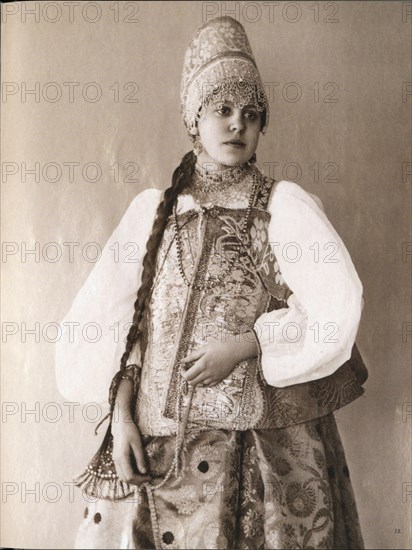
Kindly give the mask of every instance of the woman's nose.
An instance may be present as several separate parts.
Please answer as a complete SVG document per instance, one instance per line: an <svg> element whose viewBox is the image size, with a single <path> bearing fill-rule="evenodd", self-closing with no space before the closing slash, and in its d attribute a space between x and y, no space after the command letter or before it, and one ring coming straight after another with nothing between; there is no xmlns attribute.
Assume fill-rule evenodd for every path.
<svg viewBox="0 0 412 550"><path fill-rule="evenodd" d="M243 131L245 128L245 122L242 116L242 114L234 114L230 122L230 127L231 131Z"/></svg>

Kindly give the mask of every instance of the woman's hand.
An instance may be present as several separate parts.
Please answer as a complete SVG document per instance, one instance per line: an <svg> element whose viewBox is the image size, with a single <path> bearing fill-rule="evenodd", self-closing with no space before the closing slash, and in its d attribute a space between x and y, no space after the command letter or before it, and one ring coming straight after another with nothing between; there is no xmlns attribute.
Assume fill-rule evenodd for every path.
<svg viewBox="0 0 412 550"><path fill-rule="evenodd" d="M129 379L121 379L118 389L115 402L117 409L116 421L112 421L111 427L113 438L113 459L117 474L121 480L130 483L134 483L138 484L151 479L148 470L144 454L140 431L134 421L132 413L133 385Z"/></svg>
<svg viewBox="0 0 412 550"><path fill-rule="evenodd" d="M237 364L248 358L258 354L258 348L254 336L248 331L239 335L235 335L224 333L224 338L209 337L207 344L201 346L187 355L182 361L184 363L189 363L194 361L194 365L182 373L182 377L188 381L190 385L196 385L202 383L209 386L213 386L225 379L234 369Z"/></svg>
<svg viewBox="0 0 412 550"><path fill-rule="evenodd" d="M117 474L121 480L130 483L137 484L152 480L149 474L144 454L140 431L135 423L130 419L121 418L123 419L112 424L113 444L113 459ZM136 472L133 462L135 462L138 472Z"/></svg>

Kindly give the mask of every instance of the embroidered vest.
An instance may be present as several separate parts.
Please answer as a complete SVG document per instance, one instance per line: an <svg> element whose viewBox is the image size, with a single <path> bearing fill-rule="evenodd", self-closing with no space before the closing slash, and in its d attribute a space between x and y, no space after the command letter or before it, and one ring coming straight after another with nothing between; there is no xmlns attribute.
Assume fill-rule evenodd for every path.
<svg viewBox="0 0 412 550"><path fill-rule="evenodd" d="M242 239L240 249L241 229L246 210L215 206L203 212L193 208L177 216L182 245L183 266L188 279L199 285L205 281L209 274L214 278L224 273L234 254L238 256L233 267L216 287L199 290L187 287L179 271L174 230L172 220L168 221L156 260L156 275L145 316L142 343L142 376L135 409L135 419L142 433L149 435L168 435L176 433L177 408L181 383L180 362L189 352L205 343L205 336L212 335L223 338L225 332L236 334L253 327L255 321L262 313L287 306L286 301L292 293L282 278L273 249L268 241L268 227L270 216L267 207L270 193L275 181L258 173L259 184L252 205L246 240ZM257 356L239 363L226 379L212 387L196 386L189 411L188 426L204 429L208 427L239 430L283 427L320 417L344 406L364 393L362 385L367 378L367 371L355 344L351 359L331 375L316 381L280 388L268 385L262 377ZM186 405L187 396L182 395L182 405Z"/></svg>

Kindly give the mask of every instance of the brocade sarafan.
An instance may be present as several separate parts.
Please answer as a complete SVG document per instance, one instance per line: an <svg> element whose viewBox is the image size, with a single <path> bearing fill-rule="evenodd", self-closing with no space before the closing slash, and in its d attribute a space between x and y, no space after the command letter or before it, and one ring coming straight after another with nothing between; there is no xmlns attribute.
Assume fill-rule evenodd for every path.
<svg viewBox="0 0 412 550"><path fill-rule="evenodd" d="M333 412L362 394L367 372L354 342L359 322L362 287L346 248L319 206L318 200L290 181L274 182L255 169L259 183L240 256L235 255L251 189L250 178L204 202L190 186L178 197L177 221L181 238L183 266L186 276L198 283L228 271L220 285L202 290L187 287L179 270L174 227L169 219L156 258L155 276L143 325L143 338L136 344L128 362L139 364L140 382L133 404L154 485L133 485L117 478L109 430L100 448L86 470L72 481L96 501L87 506L75 541L75 548L270 548L364 548L348 469ZM57 381L63 395L74 401L105 401L111 380L118 367L142 274L142 262L113 262L113 250L126 250L131 242L143 254L162 193L151 188L137 195L105 245L102 256L79 291L61 326L67 328L56 347ZM257 334L261 353L237 365L232 374L216 386L194 388L181 453L177 454L177 410L188 410L176 406L180 387L180 360L209 336L245 333L246 329L264 327L265 323L278 324L273 342L263 330ZM316 319L338 320L341 329L338 342L311 344L307 337ZM84 340L70 342L67 331L73 322L83 325L98 319L103 330L98 345ZM309 254L312 238L321 248L333 240L339 244L338 263L314 262ZM276 252L275 242L294 242L309 252L301 262L289 263ZM301 326L303 336L297 343L282 339L282 321ZM178 478L168 476L174 464L182 465ZM234 256L237 260L230 271L225 268ZM115 340L111 328L119 321Z"/></svg>

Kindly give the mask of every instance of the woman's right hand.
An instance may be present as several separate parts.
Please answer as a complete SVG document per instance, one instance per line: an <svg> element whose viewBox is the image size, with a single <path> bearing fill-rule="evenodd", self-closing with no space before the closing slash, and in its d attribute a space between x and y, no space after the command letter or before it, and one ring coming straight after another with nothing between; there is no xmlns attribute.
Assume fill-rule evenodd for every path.
<svg viewBox="0 0 412 550"><path fill-rule="evenodd" d="M122 420L112 424L113 446L113 459L118 477L124 481L133 484L138 484L151 480L144 454L140 431L137 426L132 420L126 421ZM134 456L134 461L137 466L138 471L136 473L132 458Z"/></svg>

